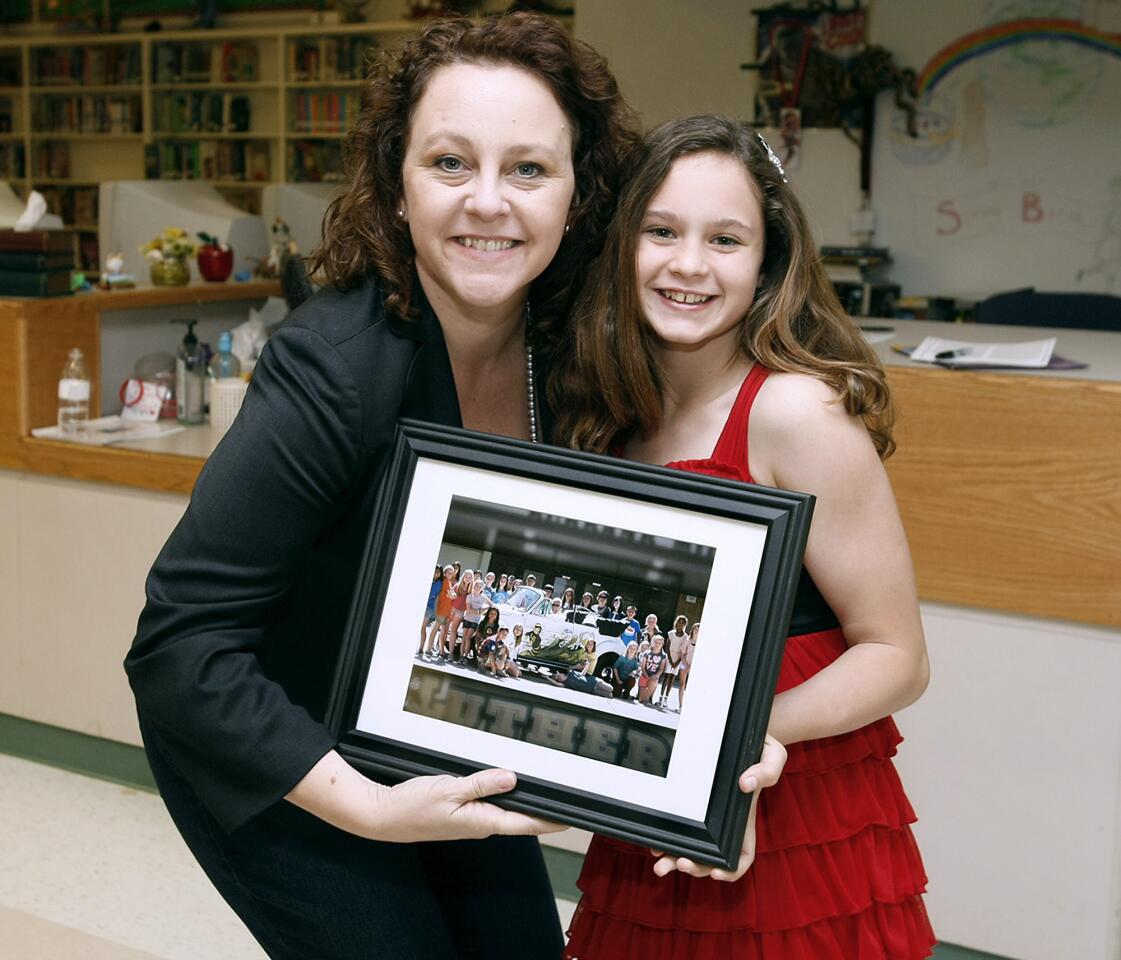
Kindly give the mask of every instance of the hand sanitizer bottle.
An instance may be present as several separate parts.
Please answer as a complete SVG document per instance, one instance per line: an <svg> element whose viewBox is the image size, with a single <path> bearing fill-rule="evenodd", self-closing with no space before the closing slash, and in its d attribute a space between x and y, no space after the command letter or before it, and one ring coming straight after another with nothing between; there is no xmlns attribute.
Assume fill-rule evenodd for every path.
<svg viewBox="0 0 1121 960"><path fill-rule="evenodd" d="M185 323L188 329L177 352L176 363L176 391L177 419L183 424L200 424L205 422L204 405L204 390L207 374L205 352L194 333L195 319L171 321L175 323Z"/></svg>

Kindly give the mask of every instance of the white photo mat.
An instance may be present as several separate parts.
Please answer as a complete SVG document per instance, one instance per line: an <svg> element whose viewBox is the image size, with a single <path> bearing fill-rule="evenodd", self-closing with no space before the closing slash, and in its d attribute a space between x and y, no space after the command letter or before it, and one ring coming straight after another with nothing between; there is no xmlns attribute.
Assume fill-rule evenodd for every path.
<svg viewBox="0 0 1121 960"><path fill-rule="evenodd" d="M510 768L526 776L606 795L639 807L653 808L698 821L705 818L720 749L767 534L766 525L652 504L423 457L417 462L356 723L356 730L484 764ZM704 691L682 712L665 778L406 711L404 705L428 589L454 495L712 547L715 551L702 617L705 624L690 675L690 690Z"/></svg>

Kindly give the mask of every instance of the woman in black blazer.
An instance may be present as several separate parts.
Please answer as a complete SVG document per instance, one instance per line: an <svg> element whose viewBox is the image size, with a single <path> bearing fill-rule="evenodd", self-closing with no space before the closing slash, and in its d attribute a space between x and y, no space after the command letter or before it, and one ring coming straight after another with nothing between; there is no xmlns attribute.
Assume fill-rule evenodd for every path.
<svg viewBox="0 0 1121 960"><path fill-rule="evenodd" d="M313 272L328 282L269 338L238 418L202 471L186 512L152 568L137 633L125 663L148 756L167 807L202 867L271 957L290 958L558 957L563 941L536 839L549 825L484 801L514 786L510 771L487 770L466 778L426 777L390 787L373 783L341 759L322 720L376 489L398 416L534 439L549 435L550 412L536 407L549 355L612 210L622 159L634 138L634 123L603 60L547 18L518 13L489 21L439 20L375 66L364 90L362 112L346 143L348 190L327 210L323 246L312 259ZM501 939L492 936L490 890L507 890Z"/></svg>

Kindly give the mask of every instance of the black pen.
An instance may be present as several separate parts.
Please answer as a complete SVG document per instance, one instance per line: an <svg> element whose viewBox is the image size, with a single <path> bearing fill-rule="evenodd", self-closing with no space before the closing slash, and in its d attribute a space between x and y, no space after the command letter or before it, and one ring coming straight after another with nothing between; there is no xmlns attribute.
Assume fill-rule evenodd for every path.
<svg viewBox="0 0 1121 960"><path fill-rule="evenodd" d="M972 352L972 348L964 348L952 349L940 351L934 355L934 360L946 360L968 355Z"/></svg>

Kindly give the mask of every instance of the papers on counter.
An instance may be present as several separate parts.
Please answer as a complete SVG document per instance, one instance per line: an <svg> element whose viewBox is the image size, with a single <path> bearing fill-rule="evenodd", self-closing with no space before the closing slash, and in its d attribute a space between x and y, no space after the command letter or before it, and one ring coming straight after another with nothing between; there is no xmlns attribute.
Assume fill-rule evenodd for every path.
<svg viewBox="0 0 1121 960"><path fill-rule="evenodd" d="M986 367L1043 368L1049 365L1056 342L1054 337L1041 340L1010 343L984 343L959 341L927 336L910 354L911 360L934 363L951 363L955 367L979 366Z"/></svg>
<svg viewBox="0 0 1121 960"><path fill-rule="evenodd" d="M73 434L63 435L57 426L36 428L31 431L32 435L39 439L61 440L95 446L103 446L116 443L150 439L180 432L187 428L175 422L139 422L124 420L120 416L114 415L89 420L85 431Z"/></svg>

